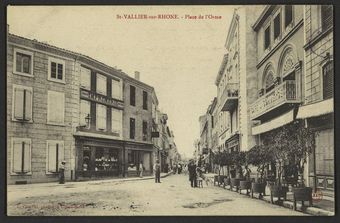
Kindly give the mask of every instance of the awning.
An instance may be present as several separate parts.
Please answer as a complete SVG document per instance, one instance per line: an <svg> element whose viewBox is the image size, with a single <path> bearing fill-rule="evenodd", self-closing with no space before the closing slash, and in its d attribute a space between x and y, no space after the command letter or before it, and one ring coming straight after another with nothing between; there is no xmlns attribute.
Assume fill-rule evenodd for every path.
<svg viewBox="0 0 340 223"><path fill-rule="evenodd" d="M307 118L319 116L327 114L334 112L334 107L333 109L334 103L333 98L325 100L324 100L320 102L307 105L303 106L300 107L296 118L298 119L302 119Z"/></svg>
<svg viewBox="0 0 340 223"><path fill-rule="evenodd" d="M293 109L288 112L280 116L269 121L254 127L252 127L252 135L257 135L262 133L267 132L282 126L287 124L293 121L294 119L294 109Z"/></svg>

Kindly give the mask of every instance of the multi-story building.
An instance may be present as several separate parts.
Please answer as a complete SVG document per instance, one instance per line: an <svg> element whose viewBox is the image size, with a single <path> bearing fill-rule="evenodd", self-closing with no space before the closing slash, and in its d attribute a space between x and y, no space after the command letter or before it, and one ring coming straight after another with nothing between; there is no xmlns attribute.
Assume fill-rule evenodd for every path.
<svg viewBox="0 0 340 223"><path fill-rule="evenodd" d="M219 149L229 151L245 151L250 149L256 142L250 131L251 124L249 116L249 105L255 101L256 97L256 60L257 56L256 45L256 33L252 30L253 18L261 12L261 7L257 6L243 6L235 10L231 22L228 32L225 44L226 52L223 58L215 83L217 87L217 101L218 119L217 124L219 129L218 133L219 137L218 141Z"/></svg>
<svg viewBox="0 0 340 223"><path fill-rule="evenodd" d="M304 8L304 46L304 80L303 84L304 92L304 96L302 99L303 104L299 109L297 116L298 119L305 119L307 123L315 132L315 144L314 153L310 156L308 168L306 168L307 183L316 189L321 189L323 194L334 197L334 128L334 95L333 93L334 85L333 81L334 77L333 59L334 55L333 42L333 7L330 5L306 5Z"/></svg>
<svg viewBox="0 0 340 223"><path fill-rule="evenodd" d="M152 170L154 145L151 138L154 110L151 102L159 103L152 87L140 81L138 71L133 78L121 71L106 65L87 56L43 43L14 35L8 33L7 56L7 106L8 178L8 183L43 182L56 180L58 176L58 165L62 160L66 160L66 179L81 179L85 178L135 176L139 170L139 163L143 164L145 174L151 174Z"/></svg>
<svg viewBox="0 0 340 223"><path fill-rule="evenodd" d="M304 73L303 64L304 56L303 41L304 43L303 15L304 5L267 5L264 9L254 24L253 28L257 35L257 65L256 63L257 73L256 82L258 93L253 93L258 97L250 106L250 118L255 125L251 128L252 134L260 140L273 130L280 130L281 127L292 123L295 119L296 113L304 95ZM274 164L269 167L275 172L275 166Z"/></svg>
<svg viewBox="0 0 340 223"><path fill-rule="evenodd" d="M74 162L74 148L73 127L77 125L78 109L79 99L77 96L79 90L72 85L74 81L75 77L74 69L75 65L75 58L69 52L39 42L14 35L8 33L7 38L7 171L7 182L10 184L15 183L42 182L53 181L57 179L59 161L66 160L66 168L65 177L70 180Z"/></svg>

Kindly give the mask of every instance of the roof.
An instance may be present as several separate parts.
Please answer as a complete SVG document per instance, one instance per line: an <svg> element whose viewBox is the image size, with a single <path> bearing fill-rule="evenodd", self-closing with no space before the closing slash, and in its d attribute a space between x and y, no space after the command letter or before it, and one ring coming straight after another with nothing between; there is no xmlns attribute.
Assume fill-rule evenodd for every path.
<svg viewBox="0 0 340 223"><path fill-rule="evenodd" d="M143 86L144 87L149 88L149 90L153 90L154 88L153 87L130 76L124 72L120 70L105 64L91 57L79 53L55 46L42 42L38 41L35 39L30 39L20 36L14 34L8 33L8 37L7 39L9 43L15 43L20 42L17 44L23 45L27 45L27 43L32 43L35 47L39 47L43 50L49 49L53 51L58 51L64 54L65 56L75 60L81 60L86 63L87 62L93 63L97 66L100 66L107 69L109 73L117 76L123 79L126 79L130 81Z"/></svg>

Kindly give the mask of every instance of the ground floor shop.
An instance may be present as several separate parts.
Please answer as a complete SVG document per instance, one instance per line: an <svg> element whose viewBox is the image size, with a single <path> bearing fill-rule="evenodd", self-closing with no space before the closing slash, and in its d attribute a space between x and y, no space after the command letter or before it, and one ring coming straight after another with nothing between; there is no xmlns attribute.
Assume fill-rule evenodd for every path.
<svg viewBox="0 0 340 223"><path fill-rule="evenodd" d="M103 139L88 137L76 137L76 161L75 176L76 180L84 180L100 178L131 177L136 176L140 176L140 172L143 171L143 175L152 175L152 152L153 150L152 145L141 143L134 143L121 140Z"/></svg>

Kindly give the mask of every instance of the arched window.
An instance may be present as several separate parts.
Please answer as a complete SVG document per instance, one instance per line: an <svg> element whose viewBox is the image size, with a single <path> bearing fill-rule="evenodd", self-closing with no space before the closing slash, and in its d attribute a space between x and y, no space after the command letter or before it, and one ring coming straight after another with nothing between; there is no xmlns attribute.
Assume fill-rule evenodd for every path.
<svg viewBox="0 0 340 223"><path fill-rule="evenodd" d="M274 88L274 74L270 71L266 74L265 81L265 92L268 92Z"/></svg>

